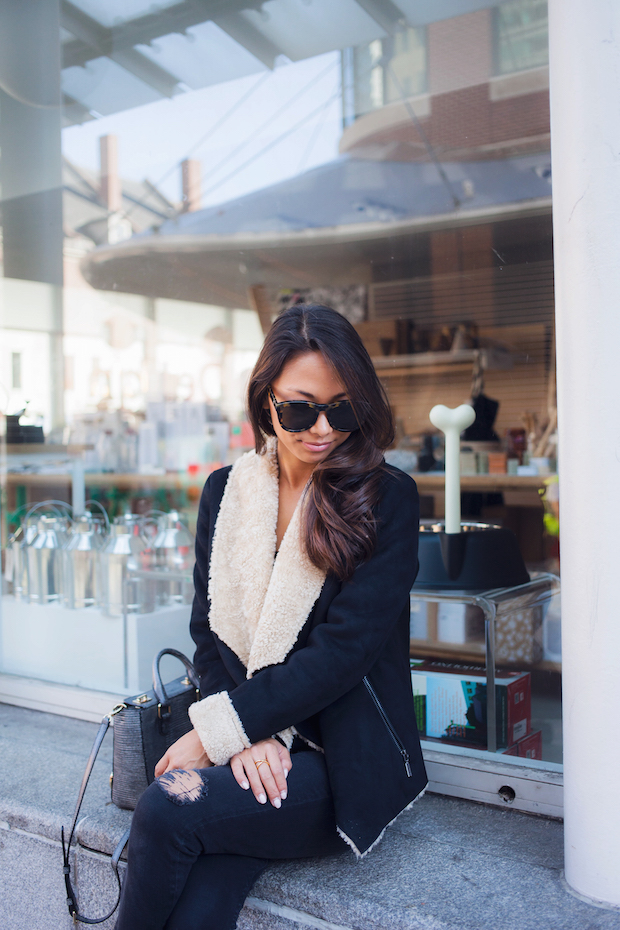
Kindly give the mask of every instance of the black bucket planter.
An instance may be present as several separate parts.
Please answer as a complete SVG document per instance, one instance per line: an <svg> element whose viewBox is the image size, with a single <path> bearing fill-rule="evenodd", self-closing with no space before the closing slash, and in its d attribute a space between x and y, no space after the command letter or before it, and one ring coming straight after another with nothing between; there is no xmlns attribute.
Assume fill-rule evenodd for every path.
<svg viewBox="0 0 620 930"><path fill-rule="evenodd" d="M517 539L511 530L487 524L465 522L461 524L462 530L460 534L445 534L443 521L420 526L419 545L419 571L414 587L450 590L484 590L521 585L530 581L519 547Z"/></svg>

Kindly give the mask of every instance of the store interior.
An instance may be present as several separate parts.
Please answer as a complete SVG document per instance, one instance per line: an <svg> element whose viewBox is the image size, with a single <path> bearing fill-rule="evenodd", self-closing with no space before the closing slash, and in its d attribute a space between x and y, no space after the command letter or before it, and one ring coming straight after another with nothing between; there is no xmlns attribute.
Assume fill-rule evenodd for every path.
<svg viewBox="0 0 620 930"><path fill-rule="evenodd" d="M385 459L413 476L420 492L422 522L429 532L446 518L445 436L428 419L434 405L472 405L476 421L461 433L458 458L461 518L471 531L500 528L512 531L530 581L473 588L414 586L411 595L411 659L416 711L425 746L482 754L497 753L552 769L562 762L561 713L560 568L553 275L546 63L546 4L533 0L511 1L429 21L318 49L334 56L339 129L334 157L221 202L202 202L209 182L199 152L188 152L175 165L179 195L149 181L123 177L123 135L105 123L94 167L75 164L65 151L59 162L55 199L31 192L10 198L10 164L3 177L4 276L0 281L2 434L0 445L2 584L0 674L114 693L147 689L152 653L166 644L191 652L187 628L192 596L193 541L202 486L212 471L235 460L254 445L244 408L244 392L266 331L279 311L300 302L333 305L356 326L394 410L396 438ZM40 226L46 217L60 223L58 265L22 237L30 222ZM331 98L321 99L309 140L320 138ZM3 108L4 134L23 117ZM81 124L65 100L66 126ZM65 644L72 643L74 662L66 662ZM13 157L2 141L4 162ZM289 131L290 113L279 128Z"/></svg>

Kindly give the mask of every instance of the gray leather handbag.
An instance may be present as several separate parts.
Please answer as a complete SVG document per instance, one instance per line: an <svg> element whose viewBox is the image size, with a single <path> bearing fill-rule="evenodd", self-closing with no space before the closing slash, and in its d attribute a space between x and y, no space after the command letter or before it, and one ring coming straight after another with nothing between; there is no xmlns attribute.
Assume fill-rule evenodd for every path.
<svg viewBox="0 0 620 930"><path fill-rule="evenodd" d="M157 762L174 742L192 728L187 711L193 702L200 699L199 680L193 664L185 655L173 648L160 650L153 660L153 690L126 699L104 716L97 733L81 784L69 836L65 839L64 826L61 831L63 855L63 871L68 909L74 923L99 924L112 916L120 901L121 885L118 870L119 860L129 838L129 829L121 838L111 858L111 865L117 884L117 898L111 910L102 917L88 918L80 913L77 898L71 882L71 849L80 810L91 772L107 730L112 722L114 735L113 748L112 801L120 808L133 810L141 794L155 778L154 769ZM185 665L186 675L163 685L159 668L161 658L166 654L176 657Z"/></svg>
<svg viewBox="0 0 620 930"><path fill-rule="evenodd" d="M113 753L112 802L120 808L133 810L141 794L154 779L154 769L157 762L174 742L192 728L187 711L193 702L200 699L199 680L193 665L185 655L174 649L162 649L155 657L153 663L153 690L128 698L114 709L113 720ZM159 668L163 655L173 655L185 665L186 675L163 685Z"/></svg>

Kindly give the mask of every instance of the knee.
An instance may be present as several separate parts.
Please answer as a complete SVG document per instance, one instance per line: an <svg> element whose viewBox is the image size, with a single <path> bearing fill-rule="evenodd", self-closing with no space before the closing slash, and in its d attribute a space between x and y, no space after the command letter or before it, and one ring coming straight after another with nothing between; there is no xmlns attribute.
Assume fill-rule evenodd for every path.
<svg viewBox="0 0 620 930"><path fill-rule="evenodd" d="M156 838L174 831L178 818L178 806L183 806L202 799L208 794L206 784L198 771L175 770L158 777L143 793L137 803L132 822L132 833L146 839L150 836Z"/></svg>
<svg viewBox="0 0 620 930"><path fill-rule="evenodd" d="M131 830L130 853L136 855L139 849L150 848L161 848L162 843L170 842L175 843L178 836L186 834L189 812L178 809L206 797L207 786L200 772L179 770L170 772L154 781L143 793L139 799L133 815Z"/></svg>
<svg viewBox="0 0 620 930"><path fill-rule="evenodd" d="M206 783L200 771L194 770L173 770L159 777L155 783L167 799L178 805L184 805L198 801L207 795Z"/></svg>
<svg viewBox="0 0 620 930"><path fill-rule="evenodd" d="M133 814L131 827L133 840L139 838L146 841L165 832L165 824L167 820L168 809L170 806L161 790L155 781L143 792L139 799Z"/></svg>

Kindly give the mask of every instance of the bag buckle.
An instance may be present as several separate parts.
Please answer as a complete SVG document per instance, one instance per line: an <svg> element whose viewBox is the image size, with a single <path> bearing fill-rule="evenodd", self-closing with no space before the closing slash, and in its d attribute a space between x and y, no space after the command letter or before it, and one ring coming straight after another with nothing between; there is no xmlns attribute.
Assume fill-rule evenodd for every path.
<svg viewBox="0 0 620 930"><path fill-rule="evenodd" d="M122 702L113 707L109 713L104 716L109 722L115 716L128 706L126 703Z"/></svg>
<svg viewBox="0 0 620 930"><path fill-rule="evenodd" d="M163 705L160 703L158 703L158 718L163 721L167 720L171 715L171 709L170 705Z"/></svg>

